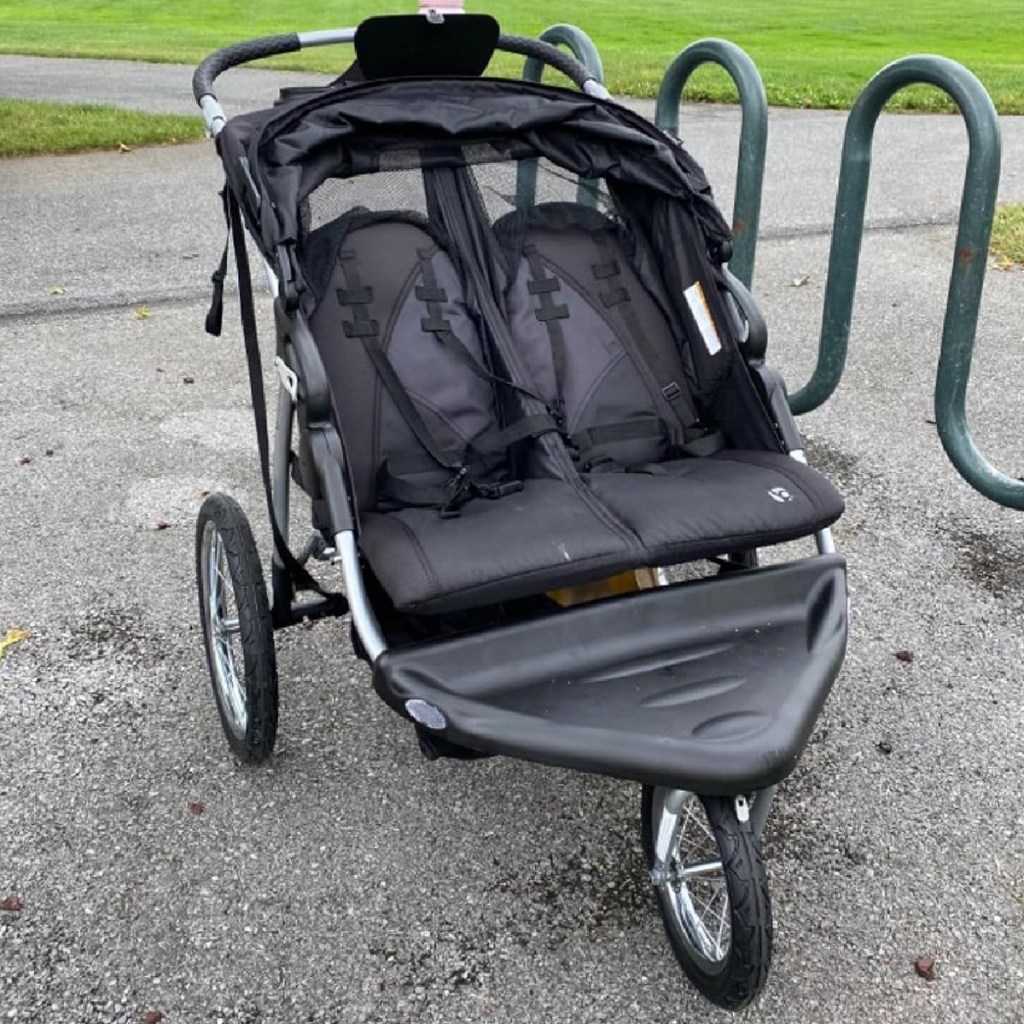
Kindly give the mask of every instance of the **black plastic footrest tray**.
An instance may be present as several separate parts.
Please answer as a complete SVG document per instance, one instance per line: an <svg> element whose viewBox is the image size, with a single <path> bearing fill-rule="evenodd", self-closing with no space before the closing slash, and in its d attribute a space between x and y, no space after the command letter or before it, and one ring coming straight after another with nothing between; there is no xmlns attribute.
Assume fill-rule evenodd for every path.
<svg viewBox="0 0 1024 1024"><path fill-rule="evenodd" d="M535 620L452 639L392 649L381 655L374 666L374 688L393 708L408 716L408 700L424 701L440 736L475 749L575 769L712 794L738 794L779 782L794 768L842 663L847 635L846 562L838 555L825 555L780 566L732 573L561 610Z"/></svg>

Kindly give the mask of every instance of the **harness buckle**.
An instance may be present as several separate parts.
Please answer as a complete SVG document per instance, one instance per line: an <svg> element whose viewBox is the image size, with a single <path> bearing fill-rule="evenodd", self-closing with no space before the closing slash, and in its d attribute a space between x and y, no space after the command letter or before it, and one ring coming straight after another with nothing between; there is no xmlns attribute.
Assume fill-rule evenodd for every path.
<svg viewBox="0 0 1024 1024"><path fill-rule="evenodd" d="M473 486L472 482L469 478L469 467L465 464L461 464L444 486L449 495L449 500L440 510L441 518L446 519L458 517L460 513L460 507L472 496Z"/></svg>

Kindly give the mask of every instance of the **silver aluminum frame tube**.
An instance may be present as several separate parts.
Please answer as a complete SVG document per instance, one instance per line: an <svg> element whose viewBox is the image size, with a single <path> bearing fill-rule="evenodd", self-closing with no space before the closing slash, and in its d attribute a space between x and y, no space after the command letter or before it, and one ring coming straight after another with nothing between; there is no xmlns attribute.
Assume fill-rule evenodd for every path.
<svg viewBox="0 0 1024 1024"><path fill-rule="evenodd" d="M353 42L357 29L356 27L328 30L320 30L297 33L301 48L306 48Z"/></svg>
<svg viewBox="0 0 1024 1024"><path fill-rule="evenodd" d="M335 535L335 561L340 563L346 596L348 601L352 622L370 661L374 663L387 646L367 596L359 563L359 556L354 531L346 530Z"/></svg>
<svg viewBox="0 0 1024 1024"><path fill-rule="evenodd" d="M293 419L293 401L286 387L281 382L278 393L272 464L272 503L275 520L282 537L287 545L289 538L289 478ZM282 565L280 557L275 546L272 557L275 564Z"/></svg>
<svg viewBox="0 0 1024 1024"><path fill-rule="evenodd" d="M836 549L832 532L830 528L825 528L815 534L816 543L820 554L834 554ZM795 449L788 454L797 461L805 465L809 465L803 449Z"/></svg>

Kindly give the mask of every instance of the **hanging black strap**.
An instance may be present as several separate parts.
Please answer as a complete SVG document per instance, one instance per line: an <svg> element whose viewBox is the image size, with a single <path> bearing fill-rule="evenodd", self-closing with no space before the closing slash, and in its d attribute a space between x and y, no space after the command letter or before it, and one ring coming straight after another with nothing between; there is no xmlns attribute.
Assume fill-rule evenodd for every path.
<svg viewBox="0 0 1024 1024"><path fill-rule="evenodd" d="M347 600L343 595L325 590L307 571L292 554L278 526L274 510L269 465L268 429L262 371L262 362L258 343L257 326L245 237L240 210L233 194L225 187L224 204L230 231L230 239L235 251L241 321L256 430L260 469L271 527L275 552L296 589L312 591L339 604L342 611L347 610ZM215 272L214 279L215 291L211 317L215 308L222 306L223 274L219 280ZM226 248L223 263L226 271Z"/></svg>
<svg viewBox="0 0 1024 1024"><path fill-rule="evenodd" d="M667 367L656 347L652 345L637 316L629 290L621 282L621 269L609 231L594 233L593 238L603 258L601 262L592 265L592 271L596 279L607 283L607 288L598 294L605 308L617 308L638 353L655 377L659 389L674 412L683 429L683 443L680 447L684 453L696 456L708 455L725 447L725 440L719 432L709 430L701 423L699 414L685 386L675 379L676 375Z"/></svg>
<svg viewBox="0 0 1024 1024"><path fill-rule="evenodd" d="M226 225L226 233L225 242L220 260L211 277L213 288L210 307L205 320L205 331L212 336L220 336L222 330L223 312L223 296L231 238L228 190L226 186L220 193Z"/></svg>

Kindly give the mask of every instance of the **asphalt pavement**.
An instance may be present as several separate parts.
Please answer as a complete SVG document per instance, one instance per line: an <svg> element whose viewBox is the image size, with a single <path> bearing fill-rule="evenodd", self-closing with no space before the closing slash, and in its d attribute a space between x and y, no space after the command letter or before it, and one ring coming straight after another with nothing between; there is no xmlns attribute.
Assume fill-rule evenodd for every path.
<svg viewBox="0 0 1024 1024"><path fill-rule="evenodd" d="M578 1024L723 1020L687 987L661 933L639 859L639 786L501 760L424 763L405 726L371 692L367 670L351 656L345 623L327 622L279 633L282 716L277 752L264 768L242 769L221 738L201 649L193 572L194 517L205 491L227 489L249 510L266 544L241 342L232 302L220 340L203 334L208 280L224 241L216 192L222 175L210 144L0 161L0 629L29 632L0 659L0 901L17 898L21 912L0 911L0 1021L135 1024L157 1010L169 1024L442 1021ZM743 1019L768 1023L1020 1024L1024 1002L1024 820L1019 793L1024 750L1024 542L1021 513L996 507L965 485L941 452L930 405L967 141L959 118L899 115L881 120L848 369L834 399L801 421L811 460L842 488L849 507L835 534L849 561L854 613L847 663L798 769L783 787L765 837L775 906L776 958L765 994ZM843 114L773 110L756 290L770 320L770 356L795 388L814 365ZM1024 272L989 273L967 409L977 445L1004 472L1024 478ZM0 94L189 110L189 68L0 57ZM685 108L683 134L729 204L739 115L728 107ZM222 96L230 111L267 102L290 76L238 71L225 76ZM1024 201L1024 118L1004 118L1003 200ZM935 957L934 981L914 972L919 956Z"/></svg>

